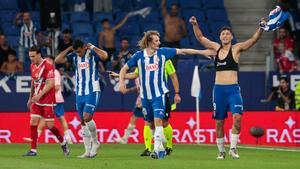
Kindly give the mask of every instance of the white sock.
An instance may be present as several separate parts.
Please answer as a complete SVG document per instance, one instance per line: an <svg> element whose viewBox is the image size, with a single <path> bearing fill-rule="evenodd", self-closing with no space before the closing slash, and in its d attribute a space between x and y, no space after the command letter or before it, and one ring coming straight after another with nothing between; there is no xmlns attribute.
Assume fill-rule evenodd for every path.
<svg viewBox="0 0 300 169"><path fill-rule="evenodd" d="M82 126L82 134L83 140L85 151L86 152L90 152L92 144L90 143L92 143L91 140L91 136L89 131L87 127L88 126Z"/></svg>
<svg viewBox="0 0 300 169"><path fill-rule="evenodd" d="M90 133L92 140L93 143L98 144L99 143L97 137L96 125L94 121L95 120L92 120L88 122L87 121L86 125L88 129L90 132Z"/></svg>
<svg viewBox="0 0 300 169"><path fill-rule="evenodd" d="M159 126L155 128L154 139L154 151L159 152L159 151L163 151L165 150L163 145L163 141L165 140L163 129L163 126Z"/></svg>
<svg viewBox="0 0 300 169"><path fill-rule="evenodd" d="M135 129L135 125L129 124L128 125L128 126L124 134L123 138L127 140L129 136L130 136L132 131Z"/></svg>
<svg viewBox="0 0 300 169"><path fill-rule="evenodd" d="M224 138L217 138L216 141L219 152L225 152L225 149Z"/></svg>
<svg viewBox="0 0 300 169"><path fill-rule="evenodd" d="M231 148L236 148L239 138L239 134L231 134L231 144L230 148L233 149Z"/></svg>
<svg viewBox="0 0 300 169"><path fill-rule="evenodd" d="M71 140L71 138L69 132L71 132L69 129L65 131L64 134L65 138Z"/></svg>

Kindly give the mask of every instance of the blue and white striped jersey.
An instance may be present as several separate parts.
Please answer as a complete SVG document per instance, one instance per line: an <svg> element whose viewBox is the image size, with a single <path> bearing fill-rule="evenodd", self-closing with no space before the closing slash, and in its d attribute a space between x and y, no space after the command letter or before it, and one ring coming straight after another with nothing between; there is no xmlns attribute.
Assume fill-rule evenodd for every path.
<svg viewBox="0 0 300 169"><path fill-rule="evenodd" d="M33 46L37 45L37 40L35 35L37 30L33 23L32 22L31 20L31 24L32 25L28 26L25 24L22 25L20 32L20 38L19 42L20 46L22 46L26 48L29 48Z"/></svg>
<svg viewBox="0 0 300 169"><path fill-rule="evenodd" d="M176 55L176 49L174 48L159 48L153 56L149 56L146 52L146 50L136 52L132 57L127 63L128 67L130 68L134 67L138 67L140 84L141 84L140 91L141 98L147 99L151 100L152 99L160 96L168 92L170 90L168 90L164 75L165 68L164 68L166 61L172 58Z"/></svg>
<svg viewBox="0 0 300 169"><path fill-rule="evenodd" d="M99 77L99 73L98 62L100 59L96 53L92 50L88 49L83 57L79 57L75 52L73 52L67 55L67 58L69 62L73 62L75 66L76 89L76 95L80 96L87 95L91 93L96 91L100 91Z"/></svg>

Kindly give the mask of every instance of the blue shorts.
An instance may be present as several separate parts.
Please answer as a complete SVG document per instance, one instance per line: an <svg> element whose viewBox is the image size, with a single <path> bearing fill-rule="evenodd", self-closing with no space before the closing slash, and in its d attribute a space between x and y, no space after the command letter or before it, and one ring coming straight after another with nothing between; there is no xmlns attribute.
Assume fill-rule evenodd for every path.
<svg viewBox="0 0 300 169"><path fill-rule="evenodd" d="M58 116L58 118L64 115L64 110L63 103L56 103L55 110L55 114L57 118Z"/></svg>
<svg viewBox="0 0 300 169"><path fill-rule="evenodd" d="M142 111L144 116L144 120L149 122L153 122L154 120L154 118L158 118L163 119L165 118L165 95L161 95L163 96L157 97L155 98L150 100L146 99L142 99Z"/></svg>
<svg viewBox="0 0 300 169"><path fill-rule="evenodd" d="M85 112L90 114L93 115L98 105L100 96L100 92L93 92L87 95L79 96L77 94L76 99L76 107L78 114L82 120L83 118L83 113Z"/></svg>
<svg viewBox="0 0 300 169"><path fill-rule="evenodd" d="M227 113L229 110L232 114L239 113L237 114L242 114L243 110L243 101L241 96L240 87L238 84L226 85L219 85L215 84L213 90L213 106L214 110L213 114L213 118L218 120L222 120L228 117Z"/></svg>

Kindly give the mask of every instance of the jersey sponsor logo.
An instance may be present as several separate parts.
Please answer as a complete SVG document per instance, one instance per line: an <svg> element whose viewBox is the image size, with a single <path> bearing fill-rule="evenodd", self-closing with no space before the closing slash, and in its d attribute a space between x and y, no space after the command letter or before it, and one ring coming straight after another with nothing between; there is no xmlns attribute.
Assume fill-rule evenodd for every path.
<svg viewBox="0 0 300 169"><path fill-rule="evenodd" d="M227 62L217 62L217 66L223 66L227 65Z"/></svg>
<svg viewBox="0 0 300 169"><path fill-rule="evenodd" d="M154 71L158 70L159 67L158 64L149 64L145 66L145 69L148 71Z"/></svg>
<svg viewBox="0 0 300 169"><path fill-rule="evenodd" d="M81 69L85 69L89 68L89 63L87 62L82 62L78 64L78 68Z"/></svg>

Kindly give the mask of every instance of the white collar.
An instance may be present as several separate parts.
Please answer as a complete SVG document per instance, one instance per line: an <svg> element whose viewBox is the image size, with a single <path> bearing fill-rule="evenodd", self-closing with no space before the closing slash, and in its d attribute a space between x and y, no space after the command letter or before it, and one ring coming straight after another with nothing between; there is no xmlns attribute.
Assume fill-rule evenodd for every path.
<svg viewBox="0 0 300 169"><path fill-rule="evenodd" d="M153 55L149 55L146 50L146 49L143 50L144 56L145 57L150 57L156 55L157 55L157 49Z"/></svg>

